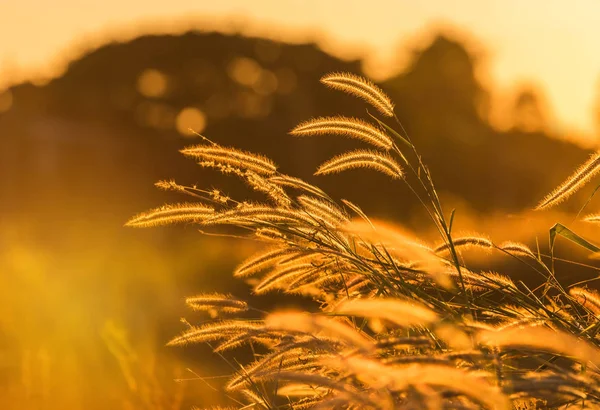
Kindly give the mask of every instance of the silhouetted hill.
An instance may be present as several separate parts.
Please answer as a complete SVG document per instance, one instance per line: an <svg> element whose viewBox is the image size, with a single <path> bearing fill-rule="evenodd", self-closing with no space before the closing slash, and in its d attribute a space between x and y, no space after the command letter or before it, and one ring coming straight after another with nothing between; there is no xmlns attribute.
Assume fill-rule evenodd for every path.
<svg viewBox="0 0 600 410"><path fill-rule="evenodd" d="M285 134L295 124L310 117L338 113L365 116L365 106L352 98L324 88L317 80L330 70L360 73L360 61L343 61L327 54L313 44L292 45L260 39L211 33L190 32L180 36L145 36L126 43L110 43L72 62L63 76L40 88L26 83L12 88L14 107L0 117L0 187L3 193L2 210L20 214L30 212L46 215L125 217L138 209L164 201L167 196L154 190L153 181L171 177L208 187L224 185L229 195L241 196L241 184L200 169L177 153L177 149L200 140L182 137L176 130L179 112L192 107L205 116L207 128L202 133L215 141L265 153L278 161L284 171L305 177L338 195L356 201L381 215L402 213L409 208L408 191L373 173L353 172L339 176L311 178L313 169L331 154L353 144L338 137L295 139ZM460 197L481 211L501 210L516 211L531 206L587 156L582 149L539 133L513 131L506 133L493 129L487 120L488 94L474 76L476 61L459 42L440 36L428 48L416 53L410 67L382 84L397 104L398 117L422 151L441 190Z"/></svg>

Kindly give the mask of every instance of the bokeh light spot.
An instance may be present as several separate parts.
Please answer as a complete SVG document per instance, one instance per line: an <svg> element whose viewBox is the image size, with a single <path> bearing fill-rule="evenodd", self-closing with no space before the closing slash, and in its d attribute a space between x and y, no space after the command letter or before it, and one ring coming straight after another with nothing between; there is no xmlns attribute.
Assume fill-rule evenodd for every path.
<svg viewBox="0 0 600 410"><path fill-rule="evenodd" d="M253 90L257 93L261 95L267 95L271 94L277 90L278 86L278 79L276 75L272 72L268 70L263 70L258 80L253 84Z"/></svg>
<svg viewBox="0 0 600 410"><path fill-rule="evenodd" d="M140 94L146 97L155 98L163 96L166 92L168 87L168 78L165 74L158 70L152 69L147 69L140 74L137 81L137 88Z"/></svg>
<svg viewBox="0 0 600 410"><path fill-rule="evenodd" d="M253 59L243 57L232 60L228 66L228 72L231 79L244 86L252 86L259 80L262 73L262 70L259 64Z"/></svg>
<svg viewBox="0 0 600 410"><path fill-rule="evenodd" d="M176 128L179 133L185 136L191 137L195 136L195 133L201 133L205 129L206 125L206 117L204 113L199 109L194 107L187 107L180 111L176 119Z"/></svg>

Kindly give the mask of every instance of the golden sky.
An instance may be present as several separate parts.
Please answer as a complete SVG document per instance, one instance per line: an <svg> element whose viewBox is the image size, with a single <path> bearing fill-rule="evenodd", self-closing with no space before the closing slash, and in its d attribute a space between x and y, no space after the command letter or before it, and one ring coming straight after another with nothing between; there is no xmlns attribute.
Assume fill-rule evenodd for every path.
<svg viewBox="0 0 600 410"><path fill-rule="evenodd" d="M66 58L77 55L92 44L100 44L108 38L125 39L142 32L164 31L171 32L193 27L230 30L234 27L250 33L298 41L309 39L319 41L326 50L342 56L366 55L370 72L375 76L385 75L387 63L406 60L402 50L423 43L423 34L432 28L443 27L468 35L469 43L476 51L483 51L486 74L483 81L495 86L497 95L509 94L522 84L533 84L542 88L557 119L557 126L591 134L596 131L594 110L600 89L600 0L330 0L19 0L0 0L0 86L16 78L55 74Z"/></svg>

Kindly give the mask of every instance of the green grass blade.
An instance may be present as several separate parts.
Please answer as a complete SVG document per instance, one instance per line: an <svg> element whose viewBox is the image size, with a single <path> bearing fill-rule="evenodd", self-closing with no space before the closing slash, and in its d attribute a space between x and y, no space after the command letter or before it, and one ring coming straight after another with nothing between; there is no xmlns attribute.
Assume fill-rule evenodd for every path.
<svg viewBox="0 0 600 410"><path fill-rule="evenodd" d="M600 248L578 235L563 225L557 222L549 231L550 235L550 248L553 249L555 242L557 236L561 236L578 245L590 251L595 253L600 252Z"/></svg>

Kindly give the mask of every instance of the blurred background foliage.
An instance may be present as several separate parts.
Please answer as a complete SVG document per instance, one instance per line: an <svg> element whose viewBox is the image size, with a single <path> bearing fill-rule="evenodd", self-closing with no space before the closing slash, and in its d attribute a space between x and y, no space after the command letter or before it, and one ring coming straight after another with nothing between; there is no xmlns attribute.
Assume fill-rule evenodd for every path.
<svg viewBox="0 0 600 410"><path fill-rule="evenodd" d="M405 188L371 172L350 172L340 176L314 178L311 173L320 162L352 143L335 137L296 139L286 134L295 124L308 118L338 113L366 117L365 106L318 83L322 74L333 71L361 72L361 61L343 61L326 53L313 44L288 44L264 39L214 33L190 32L180 35L144 36L126 43L109 43L72 61L63 75L40 87L26 82L0 93L0 266L3 278L0 295L0 407L26 409L177 409L222 401L222 395L197 378L231 371L208 348L166 349L163 344L184 327L178 319L202 320L184 309L183 297L202 291L224 291L248 298L248 287L230 277L233 266L255 248L253 243L200 236L192 226L144 230L123 229L122 224L136 212L183 198L157 190L152 183L164 178L208 188L218 187L234 199L247 197L243 184L198 167L178 154L178 149L200 141L190 128L220 143L260 152L273 158L285 173L302 177L340 198L350 199L376 218L393 219L422 233L425 219ZM501 130L491 124L488 91L479 80L480 62L459 39L441 33L425 48L415 50L409 65L380 84L396 103L398 117L419 147L450 210L457 207L456 227L490 233L493 239L520 239L534 246L536 235L545 245L549 226L562 219L569 223L594 186L561 208L564 212L540 215L528 212L542 196L559 183L589 154L585 149L548 132L542 91L527 86L516 93ZM568 268L571 281L596 275L592 270ZM277 300L276 296L264 303L279 306L301 302ZM521 274L516 267L504 266L512 276ZM594 239L594 233L582 227L584 234Z"/></svg>

